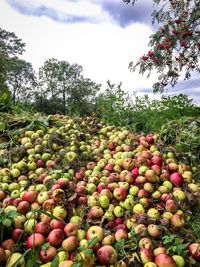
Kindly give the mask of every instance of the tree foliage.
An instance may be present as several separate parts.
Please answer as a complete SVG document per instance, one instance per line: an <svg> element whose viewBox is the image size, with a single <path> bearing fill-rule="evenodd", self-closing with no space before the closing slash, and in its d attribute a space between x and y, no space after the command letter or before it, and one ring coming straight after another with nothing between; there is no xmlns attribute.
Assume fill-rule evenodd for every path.
<svg viewBox="0 0 200 267"><path fill-rule="evenodd" d="M32 92L33 94L33 89L36 85L36 79L34 71L31 64L21 59L17 58L13 59L10 65L10 69L7 75L6 83L11 95L12 100L15 104L18 101L24 99L22 100L30 99L31 95Z"/></svg>
<svg viewBox="0 0 200 267"><path fill-rule="evenodd" d="M54 102L59 103L58 106L59 107L58 111L65 114L72 114L76 113L80 115L85 114L88 108L88 103L92 103L93 99L97 92L100 88L100 86L88 78L84 78L82 74L83 70L82 66L76 64L71 64L67 61L60 61L56 59L52 58L45 61L43 65L39 71L39 89L37 95L37 99L44 102L46 97L50 102Z"/></svg>
<svg viewBox="0 0 200 267"><path fill-rule="evenodd" d="M177 0L151 0L154 4L155 9L152 14L152 21L153 23L157 22L160 26L156 32L150 36L150 40L149 45L151 49L139 59L139 61L135 63L131 62L129 65L130 71L135 71L138 66L139 68L139 73L143 74L147 73L148 78L154 68L158 74L158 81L153 86L154 92L163 92L168 84L174 86L180 78L181 79L184 75L184 79L189 79L193 71L200 72L199 62L200 48L200 0L185 0L181 1ZM134 5L137 0L122 0L127 4L131 3Z"/></svg>

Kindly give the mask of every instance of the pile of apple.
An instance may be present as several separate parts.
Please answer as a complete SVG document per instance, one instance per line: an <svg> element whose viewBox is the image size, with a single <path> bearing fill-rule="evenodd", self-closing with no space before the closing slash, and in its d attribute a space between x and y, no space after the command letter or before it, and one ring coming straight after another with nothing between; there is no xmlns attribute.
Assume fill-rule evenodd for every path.
<svg viewBox="0 0 200 267"><path fill-rule="evenodd" d="M1 228L0 259L0 266L26 266L28 260L30 267L31 257L38 257L34 259L34 266L84 267L101 266L125 267L130 266L159 267L186 267L189 261L198 266L200 259L200 244L188 227L188 223L192 215L192 211L197 207L200 193L200 186L192 179L196 169L178 161L173 153L166 150L159 141L159 136L155 134L141 135L135 135L125 128L114 127L90 118L71 118L63 116L55 116L52 125L48 130L25 131L18 137L16 145L0 151L1 155L7 159L7 164L0 168L0 206L3 211L9 214L16 212L10 229L5 233ZM179 236L183 243L188 242L186 259L180 255L171 255L163 243L163 236L170 233ZM118 249L124 241L123 258Z"/></svg>

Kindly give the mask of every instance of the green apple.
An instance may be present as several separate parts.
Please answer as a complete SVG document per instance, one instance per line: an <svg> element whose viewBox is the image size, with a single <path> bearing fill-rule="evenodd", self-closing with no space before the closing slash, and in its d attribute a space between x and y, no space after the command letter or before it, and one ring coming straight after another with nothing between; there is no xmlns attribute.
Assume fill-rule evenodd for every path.
<svg viewBox="0 0 200 267"><path fill-rule="evenodd" d="M80 229L78 229L77 236L79 241L83 240L84 238L85 240L86 232L84 230Z"/></svg>
<svg viewBox="0 0 200 267"><path fill-rule="evenodd" d="M14 178L16 178L20 176L20 174L21 174L19 169L17 168L13 168L13 170L12 168L10 172L11 174Z"/></svg>
<svg viewBox="0 0 200 267"><path fill-rule="evenodd" d="M134 206L134 204L135 204L133 199L129 197L130 198L126 198L124 202L124 205L123 205L126 210L132 210Z"/></svg>
<svg viewBox="0 0 200 267"><path fill-rule="evenodd" d="M136 186L132 186L129 190L129 194L133 196L136 196L139 190L140 189Z"/></svg>
<svg viewBox="0 0 200 267"><path fill-rule="evenodd" d="M25 265L25 260L23 255L17 252L16 252L12 254L11 257L8 258L6 265L6 267L14 267L12 266L20 267L24 267Z"/></svg>
<svg viewBox="0 0 200 267"><path fill-rule="evenodd" d="M117 217L122 217L124 214L124 208L123 208L120 206L116 206L114 209L114 215Z"/></svg>
<svg viewBox="0 0 200 267"><path fill-rule="evenodd" d="M92 195L91 194L96 190L96 185L93 183L88 183L86 186L86 187L88 194Z"/></svg>
<svg viewBox="0 0 200 267"><path fill-rule="evenodd" d="M66 209L61 206L56 206L53 210L53 216L54 216L60 219L64 219L67 215L67 213Z"/></svg>
<svg viewBox="0 0 200 267"><path fill-rule="evenodd" d="M151 208L147 211L147 215L151 218L154 219L159 220L160 216L160 214L157 209L153 208Z"/></svg>
<svg viewBox="0 0 200 267"><path fill-rule="evenodd" d="M47 191L43 191L39 193L37 197L37 201L39 204L43 204L48 198L49 200L49 193Z"/></svg>
<svg viewBox="0 0 200 267"><path fill-rule="evenodd" d="M80 216L76 215L72 216L70 219L70 223L74 223L78 224L81 223L82 220Z"/></svg>
<svg viewBox="0 0 200 267"><path fill-rule="evenodd" d="M145 212L145 210L143 206L141 205L143 204L137 203L133 208L133 212L136 214L144 214Z"/></svg>
<svg viewBox="0 0 200 267"><path fill-rule="evenodd" d="M185 261L183 257L178 255L173 255L172 258L173 258L175 262L177 267L184 267L185 265Z"/></svg>
<svg viewBox="0 0 200 267"><path fill-rule="evenodd" d="M110 199L107 197L109 196L103 195L99 197L99 202L101 207L104 208L104 209L108 207L110 203Z"/></svg>
<svg viewBox="0 0 200 267"><path fill-rule="evenodd" d="M20 191L18 190L14 190L12 191L10 197L11 195L11 198L15 199L20 197Z"/></svg>
<svg viewBox="0 0 200 267"><path fill-rule="evenodd" d="M24 229L25 233L29 234L30 235L34 233L35 229L35 225L37 224L37 220L35 219L31 219L27 220L24 224Z"/></svg>

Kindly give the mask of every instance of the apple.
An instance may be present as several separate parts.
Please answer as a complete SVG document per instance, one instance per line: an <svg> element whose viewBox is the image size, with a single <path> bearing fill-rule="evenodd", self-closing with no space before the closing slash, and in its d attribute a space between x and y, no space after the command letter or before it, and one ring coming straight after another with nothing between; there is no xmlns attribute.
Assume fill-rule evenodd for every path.
<svg viewBox="0 0 200 267"><path fill-rule="evenodd" d="M97 258L99 263L103 265L109 265L116 264L117 260L117 253L115 249L110 245L103 245L97 252Z"/></svg>
<svg viewBox="0 0 200 267"><path fill-rule="evenodd" d="M70 222L66 224L64 228L64 232L67 237L72 236L77 236L78 230L78 225L75 223L70 223Z"/></svg>
<svg viewBox="0 0 200 267"><path fill-rule="evenodd" d="M157 267L157 265L153 262L149 262L145 264L144 267Z"/></svg>
<svg viewBox="0 0 200 267"><path fill-rule="evenodd" d="M67 252L70 252L76 250L78 246L79 242L77 237L75 236L72 236L68 237L69 238L63 240L62 243L62 249Z"/></svg>
<svg viewBox="0 0 200 267"><path fill-rule="evenodd" d="M199 261L200 259L200 244L198 243L193 243L189 245L188 249L189 253L195 260Z"/></svg>
<svg viewBox="0 0 200 267"><path fill-rule="evenodd" d="M55 247L49 245L47 248L46 247L44 251L43 248L41 248L39 254L40 260L44 263L51 262L57 254L57 251Z"/></svg>
<svg viewBox="0 0 200 267"><path fill-rule="evenodd" d="M71 267L74 263L74 262L70 260L66 260L64 261L59 263L58 267Z"/></svg>
<svg viewBox="0 0 200 267"><path fill-rule="evenodd" d="M124 214L124 208L120 206L116 206L114 209L114 211L113 211L115 216L118 217L122 217Z"/></svg>
<svg viewBox="0 0 200 267"><path fill-rule="evenodd" d="M31 235L27 238L26 243L27 250L28 249L38 248L40 247L44 244L45 240L45 239L44 235L43 235L39 233L35 233Z"/></svg>
<svg viewBox="0 0 200 267"><path fill-rule="evenodd" d="M152 252L148 249L146 248L140 248L139 253L142 263L145 264L149 262L152 262L153 258Z"/></svg>
<svg viewBox="0 0 200 267"><path fill-rule="evenodd" d="M174 201L175 200L168 199L170 200L167 200L165 204L166 206L165 207L167 212L175 213L178 209L178 207Z"/></svg>
<svg viewBox="0 0 200 267"><path fill-rule="evenodd" d="M103 216L104 212L104 210L99 206L93 206L90 210L89 212L92 218L101 218Z"/></svg>
<svg viewBox="0 0 200 267"><path fill-rule="evenodd" d="M166 248L164 247L158 247L154 249L153 252L154 256L156 256L160 254L166 254Z"/></svg>
<svg viewBox="0 0 200 267"><path fill-rule="evenodd" d="M143 206L141 205L143 204L137 203L133 208L133 212L136 214L144 214L145 212L145 210Z"/></svg>
<svg viewBox="0 0 200 267"><path fill-rule="evenodd" d="M109 206L110 202L110 201L109 197L105 195L101 195L99 198L99 202L101 207L105 209L106 208Z"/></svg>
<svg viewBox="0 0 200 267"><path fill-rule="evenodd" d="M4 240L1 245L2 245L3 248L8 250L12 250L14 248L15 244L14 240L10 238L5 240Z"/></svg>
<svg viewBox="0 0 200 267"><path fill-rule="evenodd" d="M0 247L0 263L4 262L6 259L6 253L4 248Z"/></svg>
<svg viewBox="0 0 200 267"><path fill-rule="evenodd" d="M26 201L30 203L35 202L35 201L37 198L37 192L35 191L27 191L23 193L22 198L23 201Z"/></svg>
<svg viewBox="0 0 200 267"><path fill-rule="evenodd" d="M126 230L122 229L120 229L116 231L115 234L115 240L118 241L123 238L126 239L127 239L128 235Z"/></svg>
<svg viewBox="0 0 200 267"><path fill-rule="evenodd" d="M160 254L155 257L155 262L158 267L177 267L176 263L173 258L169 256L166 254Z"/></svg>
<svg viewBox="0 0 200 267"><path fill-rule="evenodd" d="M21 214L26 214L30 209L30 205L28 201L20 201L17 207L17 212Z"/></svg>
<svg viewBox="0 0 200 267"><path fill-rule="evenodd" d="M56 206L53 210L53 216L57 217L59 219L65 219L66 215L67 217L67 212L65 208L61 206Z"/></svg>
<svg viewBox="0 0 200 267"><path fill-rule="evenodd" d="M20 228L16 228L12 230L12 239L16 242L20 239L21 239L24 233L24 230Z"/></svg>
<svg viewBox="0 0 200 267"><path fill-rule="evenodd" d="M64 229L65 225L65 222L61 220L52 219L50 222L50 228L53 229Z"/></svg>
<svg viewBox="0 0 200 267"><path fill-rule="evenodd" d="M139 224L134 227L134 228L136 235L140 236L141 237L145 237L147 234L147 229L145 225L143 224Z"/></svg>
<svg viewBox="0 0 200 267"><path fill-rule="evenodd" d="M86 235L86 239L89 240L93 238L96 238L98 242L101 242L104 236L103 228L99 226L92 226L87 230Z"/></svg>
<svg viewBox="0 0 200 267"><path fill-rule="evenodd" d="M157 209L153 208L151 208L147 211L147 215L151 218L157 220L159 220L160 216L160 214Z"/></svg>
<svg viewBox="0 0 200 267"><path fill-rule="evenodd" d="M43 221L39 222L35 225L35 232L38 233L45 235L49 234L49 233L51 229L49 223L45 222L41 222Z"/></svg>
<svg viewBox="0 0 200 267"><path fill-rule="evenodd" d="M24 227L25 233L32 234L34 233L35 229L35 225L37 224L37 220L33 219L30 219L24 222Z"/></svg>
<svg viewBox="0 0 200 267"><path fill-rule="evenodd" d="M185 221L182 215L180 215L177 213L173 215L170 219L170 221L172 226L177 228L181 228L185 225Z"/></svg>
<svg viewBox="0 0 200 267"><path fill-rule="evenodd" d="M184 181L183 176L178 172L173 172L170 176L170 181L173 185L177 187L181 187L183 185Z"/></svg>
<svg viewBox="0 0 200 267"><path fill-rule="evenodd" d="M141 248L145 248L151 251L153 250L153 245L150 239L146 237L145 237L141 239L140 239L139 243L139 247Z"/></svg>
<svg viewBox="0 0 200 267"><path fill-rule="evenodd" d="M60 246L62 242L64 239L64 234L63 230L59 229L53 229L49 234L47 240L48 238L48 241L50 244L51 245L55 247L56 247Z"/></svg>
<svg viewBox="0 0 200 267"><path fill-rule="evenodd" d="M102 241L101 244L104 245L113 245L115 241L115 237L111 234L110 234L106 236L105 236Z"/></svg>
<svg viewBox="0 0 200 267"><path fill-rule="evenodd" d="M162 232L162 231L158 226L158 225L153 224L149 224L147 227L148 234L152 237L157 238L161 236Z"/></svg>
<svg viewBox="0 0 200 267"><path fill-rule="evenodd" d="M6 263L6 267L11 267L15 265L22 267L26 266L25 265L25 261L24 257L21 253L15 252L8 258L8 259Z"/></svg>
<svg viewBox="0 0 200 267"><path fill-rule="evenodd" d="M183 257L179 255L173 255L172 257L174 260L177 266L178 267L184 267L185 265L185 261Z"/></svg>

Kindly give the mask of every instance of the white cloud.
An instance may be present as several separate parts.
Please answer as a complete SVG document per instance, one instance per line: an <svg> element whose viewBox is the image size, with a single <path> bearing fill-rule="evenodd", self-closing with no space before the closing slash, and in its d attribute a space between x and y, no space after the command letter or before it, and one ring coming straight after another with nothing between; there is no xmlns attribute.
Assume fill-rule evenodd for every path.
<svg viewBox="0 0 200 267"><path fill-rule="evenodd" d="M137 73L131 73L128 69L128 65L131 60L136 61L146 49L148 41L148 36L152 33L151 29L146 26L139 24L134 24L128 27L124 28L108 23L108 21L97 24L82 23L78 24L60 24L45 17L39 17L25 16L14 11L3 1L1 8L0 22L3 28L10 31L14 31L26 44L26 51L24 54L24 58L32 63L36 70L43 64L44 60L52 57L69 61L71 63L75 62L79 64L83 67L85 75L90 78L99 83L104 83L109 79L115 83L123 82L123 89L130 89L144 87L151 87L150 80L142 79ZM60 0L59 3L62 3L64 8L66 2ZM50 1L52 8L55 1ZM41 3L48 3L44 0L40 0ZM85 3L88 1L82 1Z"/></svg>

